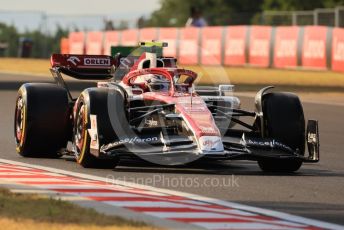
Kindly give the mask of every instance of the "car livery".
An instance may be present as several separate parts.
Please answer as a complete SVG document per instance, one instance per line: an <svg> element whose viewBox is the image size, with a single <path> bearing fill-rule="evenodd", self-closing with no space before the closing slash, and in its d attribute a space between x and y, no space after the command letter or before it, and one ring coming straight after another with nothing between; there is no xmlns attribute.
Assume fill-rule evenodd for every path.
<svg viewBox="0 0 344 230"><path fill-rule="evenodd" d="M51 72L57 84L37 83L23 84L19 90L16 105L14 126L17 152L24 156L59 156L65 154L73 154L79 164L85 167L115 167L122 158L139 158L159 164L177 165L189 163L196 160L256 160L263 171L291 172L298 170L304 162L319 162L319 145L318 122L310 119L306 124L301 103L296 95L289 93L272 92L272 87L266 87L259 91L254 99L255 111L241 110L240 99L233 95L233 85L221 85L214 87L195 87L197 73L178 67L176 58L159 56L155 49L164 47L167 43L153 42L143 42L140 47L146 48L140 56L130 56L124 57L120 54L115 56L93 55L53 54L51 58ZM73 97L63 78L63 74L82 80L97 80L97 86L84 89L77 98ZM240 117L251 117L252 123L243 122ZM68 141L73 148L67 149ZM308 155L304 154L308 148Z"/></svg>

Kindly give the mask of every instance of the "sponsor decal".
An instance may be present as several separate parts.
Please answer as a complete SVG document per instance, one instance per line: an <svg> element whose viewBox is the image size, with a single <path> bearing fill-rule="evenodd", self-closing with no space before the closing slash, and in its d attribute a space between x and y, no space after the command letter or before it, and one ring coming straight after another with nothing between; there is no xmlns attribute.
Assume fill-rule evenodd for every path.
<svg viewBox="0 0 344 230"><path fill-rule="evenodd" d="M179 98L178 99L178 103L183 104L190 104L191 102L191 97L181 97ZM202 104L204 103L203 99L202 99L198 97L193 97L192 100L192 104Z"/></svg>
<svg viewBox="0 0 344 230"><path fill-rule="evenodd" d="M315 133L308 133L307 141L310 143L316 143L317 141L317 134Z"/></svg>
<svg viewBox="0 0 344 230"><path fill-rule="evenodd" d="M142 138L138 137L135 137L131 138L127 138L119 140L104 146L102 146L101 150L104 149L109 149L117 147L121 145L130 144L140 144L147 143L147 144L159 141L161 139L158 137L150 137Z"/></svg>
<svg viewBox="0 0 344 230"><path fill-rule="evenodd" d="M212 127L207 127L201 126L200 129L202 133L213 134L217 134L217 131Z"/></svg>
<svg viewBox="0 0 344 230"><path fill-rule="evenodd" d="M203 146L207 147L205 148L213 149L215 145L216 146L220 141L221 140L214 140L216 141L210 140L206 140L203 142Z"/></svg>
<svg viewBox="0 0 344 230"><path fill-rule="evenodd" d="M182 97L188 95L186 93L180 92L175 92L174 95L176 97Z"/></svg>
<svg viewBox="0 0 344 230"><path fill-rule="evenodd" d="M129 69L132 65L133 67L134 62L135 62L139 59L137 58L134 59L130 58L120 58L120 67L125 69Z"/></svg>
<svg viewBox="0 0 344 230"><path fill-rule="evenodd" d="M91 128L89 129L88 130L91 140L90 143L90 148L93 149L99 149L99 143L97 127L97 116L91 114L90 116Z"/></svg>
<svg viewBox="0 0 344 230"><path fill-rule="evenodd" d="M231 56L240 56L245 54L245 41L242 39L230 39L228 42L228 44L226 50L226 55Z"/></svg>
<svg viewBox="0 0 344 230"><path fill-rule="evenodd" d="M144 143L148 143L157 141L160 139L157 137L151 137L143 138L136 137L132 138L126 138L113 143L113 144L117 145L129 143L129 144Z"/></svg>
<svg viewBox="0 0 344 230"><path fill-rule="evenodd" d="M272 141L262 141L252 140L250 139L246 141L245 144L245 145L252 146L270 147L271 147L272 149L273 145Z"/></svg>
<svg viewBox="0 0 344 230"><path fill-rule="evenodd" d="M145 124L149 126L150 127L156 127L158 125L158 121L157 121L152 118L150 119L145 119Z"/></svg>
<svg viewBox="0 0 344 230"><path fill-rule="evenodd" d="M185 111L188 113L198 112L203 113L207 111L208 110L207 107L193 106L184 106Z"/></svg>
<svg viewBox="0 0 344 230"><path fill-rule="evenodd" d="M322 40L308 40L306 43L304 50L304 57L307 58L324 58L325 52L325 42Z"/></svg>
<svg viewBox="0 0 344 230"><path fill-rule="evenodd" d="M210 152L220 152L224 151L224 148L222 143L222 139L218 136L201 136L199 139L200 147L201 151Z"/></svg>
<svg viewBox="0 0 344 230"><path fill-rule="evenodd" d="M284 144L273 139L267 140L262 140L250 139L246 140L244 136L243 139L239 142L245 146L257 147L266 148L275 148L283 150L286 150L290 152L295 152L290 147Z"/></svg>
<svg viewBox="0 0 344 230"><path fill-rule="evenodd" d="M224 101L226 100L222 97L214 96L207 96L203 97L204 99L204 101Z"/></svg>
<svg viewBox="0 0 344 230"><path fill-rule="evenodd" d="M335 61L344 61L344 42L337 41L337 38L334 43L335 48L332 50L334 51L333 58Z"/></svg>
<svg viewBox="0 0 344 230"><path fill-rule="evenodd" d="M296 49L297 51L296 45L296 41L294 40L281 40L278 48L276 53L276 57L280 58L291 57L295 57L296 55Z"/></svg>
<svg viewBox="0 0 344 230"><path fill-rule="evenodd" d="M201 113L208 111L208 109L204 102L202 98L197 97L193 97L191 101L191 97L181 97L177 99L177 103L181 105L185 111L189 113L194 112L203 112Z"/></svg>
<svg viewBox="0 0 344 230"><path fill-rule="evenodd" d="M84 65L102 66L110 66L111 64L111 62L109 58L84 58Z"/></svg>
<svg viewBox="0 0 344 230"><path fill-rule="evenodd" d="M69 62L76 66L80 61L80 59L78 57L74 56L70 56L67 60L67 62Z"/></svg>
<svg viewBox="0 0 344 230"><path fill-rule="evenodd" d="M268 57L269 55L269 40L263 39L256 39L252 41L252 46L250 51L250 55L252 56L263 57Z"/></svg>

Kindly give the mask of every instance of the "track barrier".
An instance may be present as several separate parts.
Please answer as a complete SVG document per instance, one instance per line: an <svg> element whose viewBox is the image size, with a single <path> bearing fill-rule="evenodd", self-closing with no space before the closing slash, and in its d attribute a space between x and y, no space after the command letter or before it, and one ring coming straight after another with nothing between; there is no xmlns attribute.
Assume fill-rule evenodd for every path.
<svg viewBox="0 0 344 230"><path fill-rule="evenodd" d="M178 62L183 65L214 65L237 66L251 66L265 68L269 67L274 68L291 68L319 70L330 70L344 72L344 29L321 26L282 26L278 27L264 26L215 26L215 27L193 28L195 27L179 28L172 27L166 28L154 28L130 29L119 31L93 32L71 32L68 38L61 39L61 53L82 54L110 54L111 46L136 46L139 41L158 40L168 42L169 46L164 49L164 56L178 57Z"/></svg>

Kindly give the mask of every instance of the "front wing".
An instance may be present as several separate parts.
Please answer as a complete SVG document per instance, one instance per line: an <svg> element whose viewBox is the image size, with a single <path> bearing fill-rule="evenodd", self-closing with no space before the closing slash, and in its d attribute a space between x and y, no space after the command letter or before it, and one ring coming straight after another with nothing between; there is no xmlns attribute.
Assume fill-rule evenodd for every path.
<svg viewBox="0 0 344 230"><path fill-rule="evenodd" d="M125 141L119 142L118 141L101 146L98 157L103 158L108 158L126 156L148 157L153 156L157 158L161 157L170 158L173 163L173 158L179 156L196 155L203 158L207 158L217 160L258 160L263 158L286 159L297 159L306 162L314 163L319 161L320 156L319 149L319 141L318 122L314 120L309 120L307 126L306 140L308 151L308 155L304 156L299 150L295 150L277 140L269 138L253 137L244 134L240 137L234 135L232 136L226 136L222 139L224 147L224 151L218 152L201 152L196 143L185 137L171 137L161 142L162 138L154 137L129 138ZM150 141L142 141L148 138L150 138Z"/></svg>

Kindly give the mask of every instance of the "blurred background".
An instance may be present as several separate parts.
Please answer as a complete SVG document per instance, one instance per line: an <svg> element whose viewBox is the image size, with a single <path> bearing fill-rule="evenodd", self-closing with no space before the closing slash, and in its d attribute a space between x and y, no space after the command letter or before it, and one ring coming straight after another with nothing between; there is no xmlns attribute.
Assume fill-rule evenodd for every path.
<svg viewBox="0 0 344 230"><path fill-rule="evenodd" d="M19 0L2 0L0 7L0 56L11 57L20 56L24 57L45 58L49 57L51 53L60 52L61 38L68 37L70 32L81 31L101 31L122 30L133 28L158 27L211 26L244 25L261 25L284 26L297 25L301 26L310 25L320 25L332 27L344 27L344 0L305 0L301 1L295 0L225 0L142 0L120 1L100 0L89 2L78 0L71 1L61 0L55 2L40 0L23 1ZM193 18L200 18L203 20L196 20L192 23Z"/></svg>

